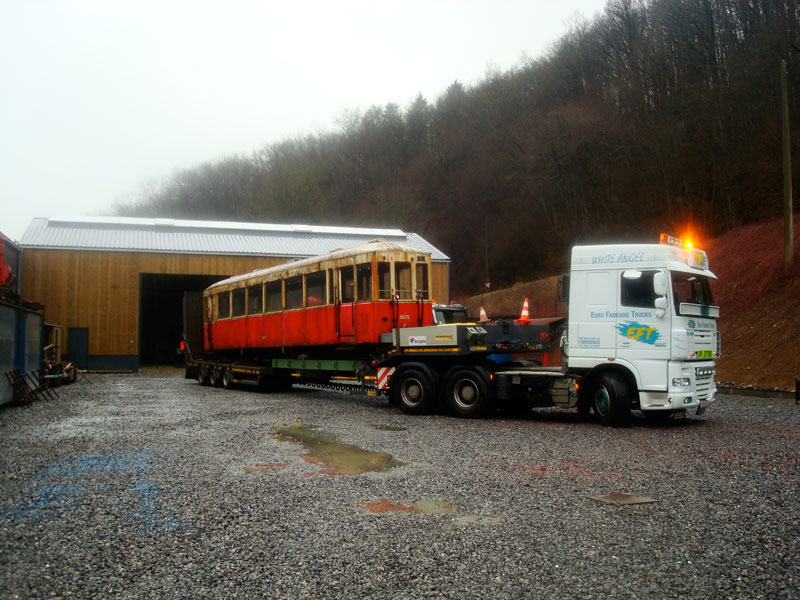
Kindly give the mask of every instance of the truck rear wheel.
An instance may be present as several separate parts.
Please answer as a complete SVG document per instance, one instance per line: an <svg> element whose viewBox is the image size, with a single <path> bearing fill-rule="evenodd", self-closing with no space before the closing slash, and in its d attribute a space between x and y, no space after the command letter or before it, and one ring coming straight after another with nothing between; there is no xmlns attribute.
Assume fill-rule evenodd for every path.
<svg viewBox="0 0 800 600"><path fill-rule="evenodd" d="M606 374L597 378L592 387L593 408L599 422L604 425L621 426L628 424L631 410L631 394L626 383L622 377L614 374Z"/></svg>
<svg viewBox="0 0 800 600"><path fill-rule="evenodd" d="M217 369L211 366L209 369L209 384L215 387L220 387L221 383L221 372Z"/></svg>
<svg viewBox="0 0 800 600"><path fill-rule="evenodd" d="M206 365L202 365L197 368L197 379L199 384L205 386L209 385L209 369Z"/></svg>
<svg viewBox="0 0 800 600"><path fill-rule="evenodd" d="M456 369L445 380L445 397L448 408L455 416L471 418L481 417L487 412L489 403L488 387L484 378L478 371L468 368Z"/></svg>
<svg viewBox="0 0 800 600"><path fill-rule="evenodd" d="M429 413L433 410L435 403L435 386L432 380L422 369L408 368L393 377L391 384L391 393L392 401L397 404L404 413L413 415Z"/></svg>
<svg viewBox="0 0 800 600"><path fill-rule="evenodd" d="M231 389L234 385L232 373L230 369L227 368L222 371L221 380L221 385L226 389Z"/></svg>

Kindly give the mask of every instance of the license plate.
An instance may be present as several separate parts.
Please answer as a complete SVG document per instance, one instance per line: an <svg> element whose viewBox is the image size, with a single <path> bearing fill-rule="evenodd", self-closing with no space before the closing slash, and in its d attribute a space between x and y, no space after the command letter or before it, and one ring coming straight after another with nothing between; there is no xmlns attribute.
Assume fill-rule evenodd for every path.
<svg viewBox="0 0 800 600"><path fill-rule="evenodd" d="M713 356L713 351L711 350L701 350L697 352L697 357L702 359L706 359L714 357Z"/></svg>

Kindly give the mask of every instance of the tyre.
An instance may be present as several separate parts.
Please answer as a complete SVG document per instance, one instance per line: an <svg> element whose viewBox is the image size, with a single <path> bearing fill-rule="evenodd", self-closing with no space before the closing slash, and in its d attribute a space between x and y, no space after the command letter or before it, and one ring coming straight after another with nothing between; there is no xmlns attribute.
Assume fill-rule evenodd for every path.
<svg viewBox="0 0 800 600"><path fill-rule="evenodd" d="M455 369L445 380L445 402L450 412L456 416L468 418L477 418L485 415L489 407L488 385L481 373L474 369L468 368Z"/></svg>
<svg viewBox="0 0 800 600"><path fill-rule="evenodd" d="M233 378L231 370L226 368L222 371L221 378L221 385L226 389L231 389L234 385Z"/></svg>
<svg viewBox="0 0 800 600"><path fill-rule="evenodd" d="M205 386L209 386L209 369L206 365L202 365L197 368L197 379L199 384Z"/></svg>
<svg viewBox="0 0 800 600"><path fill-rule="evenodd" d="M221 378L221 371L213 367L209 367L209 384L215 387L220 387L221 383L222 383Z"/></svg>
<svg viewBox="0 0 800 600"><path fill-rule="evenodd" d="M616 426L623 426L629 423L631 408L631 391L623 378L614 374L606 374L597 378L592 385L592 392L593 408L598 421L603 425Z"/></svg>
<svg viewBox="0 0 800 600"><path fill-rule="evenodd" d="M397 404L404 413L413 415L430 413L435 407L436 389L432 379L427 373L420 369L414 368L408 368L393 377L391 384L391 397L393 402Z"/></svg>

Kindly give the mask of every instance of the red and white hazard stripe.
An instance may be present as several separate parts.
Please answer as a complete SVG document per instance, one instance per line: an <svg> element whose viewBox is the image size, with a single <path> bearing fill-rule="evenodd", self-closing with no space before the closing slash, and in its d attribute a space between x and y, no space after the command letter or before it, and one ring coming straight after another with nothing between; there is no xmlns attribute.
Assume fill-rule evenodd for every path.
<svg viewBox="0 0 800 600"><path fill-rule="evenodd" d="M387 389L389 380L396 369L395 367L384 367L378 369L377 378L377 389L380 390Z"/></svg>

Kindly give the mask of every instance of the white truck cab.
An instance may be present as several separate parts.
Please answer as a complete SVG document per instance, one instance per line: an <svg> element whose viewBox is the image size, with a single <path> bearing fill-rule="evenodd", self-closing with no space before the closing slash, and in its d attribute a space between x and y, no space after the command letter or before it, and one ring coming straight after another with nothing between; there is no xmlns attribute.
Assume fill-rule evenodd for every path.
<svg viewBox="0 0 800 600"><path fill-rule="evenodd" d="M684 246L675 238L667 237L663 244L580 246L573 248L569 287L569 317L565 372L580 377L584 408L593 407L600 420L613 425L635 408L652 417L683 415L690 411L700 414L715 400L714 359L720 356L720 339L716 324L719 308L714 306L709 281L716 278L709 268L705 251Z"/></svg>

